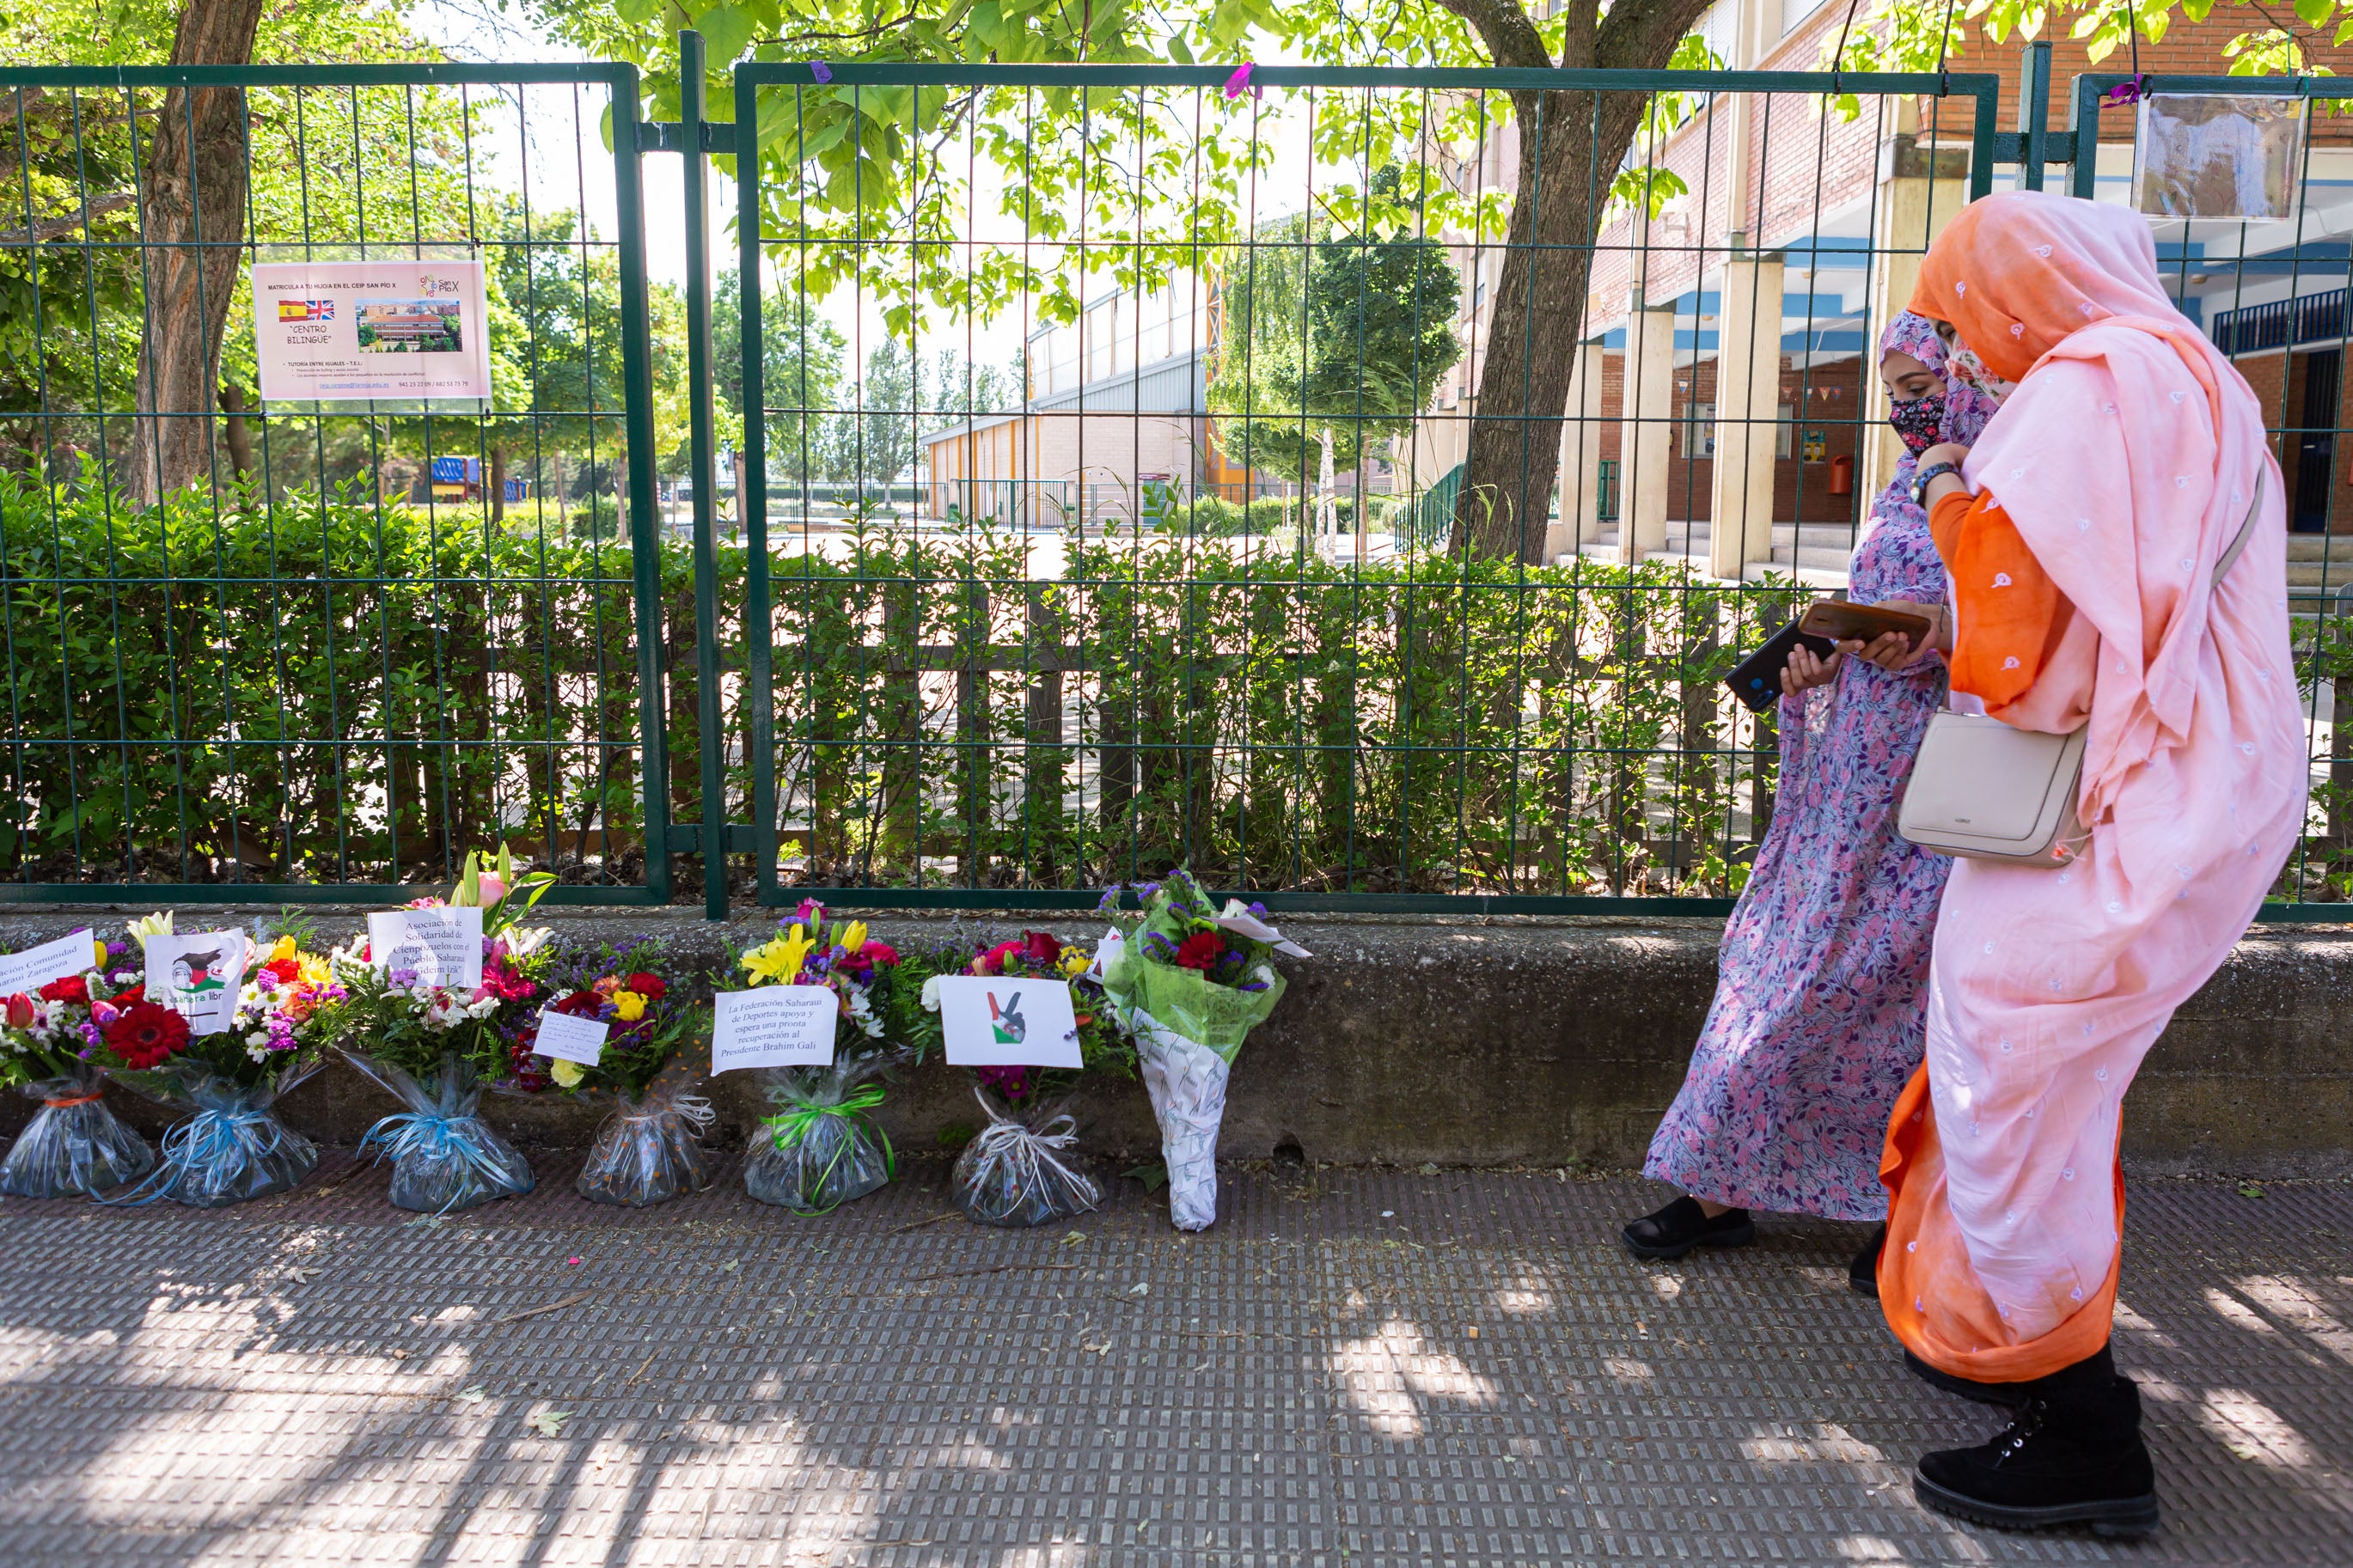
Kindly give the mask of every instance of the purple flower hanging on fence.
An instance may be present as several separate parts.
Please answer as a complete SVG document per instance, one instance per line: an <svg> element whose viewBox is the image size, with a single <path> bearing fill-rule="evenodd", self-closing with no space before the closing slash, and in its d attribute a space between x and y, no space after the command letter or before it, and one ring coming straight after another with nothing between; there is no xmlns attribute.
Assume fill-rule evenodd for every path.
<svg viewBox="0 0 2353 1568"><path fill-rule="evenodd" d="M1254 100L1262 100L1263 89L1250 83L1254 65L1246 62L1238 68L1229 77L1223 89L1223 97L1229 101L1238 99L1246 88L1250 91Z"/></svg>
<svg viewBox="0 0 2353 1568"><path fill-rule="evenodd" d="M820 58L810 63L810 68L814 80L820 85L830 83L833 79L833 73L828 64Z"/></svg>
<svg viewBox="0 0 2353 1568"><path fill-rule="evenodd" d="M2103 98L2103 104L2121 107L2136 104L2147 95L2146 73L2138 73L2116 85Z"/></svg>

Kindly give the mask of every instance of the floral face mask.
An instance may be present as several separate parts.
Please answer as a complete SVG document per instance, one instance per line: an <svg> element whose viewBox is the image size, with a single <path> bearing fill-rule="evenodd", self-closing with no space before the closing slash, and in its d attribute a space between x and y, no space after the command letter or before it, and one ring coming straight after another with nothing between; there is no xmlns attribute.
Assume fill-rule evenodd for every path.
<svg viewBox="0 0 2353 1568"><path fill-rule="evenodd" d="M1897 402L1892 407L1889 422L1909 451L1916 457L1937 442L1946 408L1946 394L1938 392L1907 402Z"/></svg>
<svg viewBox="0 0 2353 1568"><path fill-rule="evenodd" d="M1974 387L1999 403L2015 390L2016 384L2001 377L1991 371L1970 347L1957 341L1951 346L1947 358L1947 372L1956 379Z"/></svg>

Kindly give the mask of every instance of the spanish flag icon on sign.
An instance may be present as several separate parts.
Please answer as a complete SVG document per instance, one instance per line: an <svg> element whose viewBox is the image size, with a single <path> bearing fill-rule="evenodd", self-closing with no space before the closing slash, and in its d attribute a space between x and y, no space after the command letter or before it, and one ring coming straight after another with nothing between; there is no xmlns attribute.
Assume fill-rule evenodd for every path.
<svg viewBox="0 0 2353 1568"><path fill-rule="evenodd" d="M335 314L335 303L332 300L280 300L278 303L279 320L283 322L314 321L333 321Z"/></svg>

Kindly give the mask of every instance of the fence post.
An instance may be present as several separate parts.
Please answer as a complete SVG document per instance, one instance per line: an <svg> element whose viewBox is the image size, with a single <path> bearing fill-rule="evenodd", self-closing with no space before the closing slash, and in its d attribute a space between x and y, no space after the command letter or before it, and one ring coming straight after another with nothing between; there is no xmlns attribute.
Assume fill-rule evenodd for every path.
<svg viewBox="0 0 2353 1568"><path fill-rule="evenodd" d="M2024 188L2031 191L2042 191L2048 153L2048 100L2052 71L2052 43L2038 40L2029 45L2021 60L2020 130L2024 132L2021 162Z"/></svg>
<svg viewBox="0 0 2353 1568"><path fill-rule="evenodd" d="M687 281L686 289L697 665L702 774L701 841L706 917L723 921L727 913L725 765L717 616L713 502L716 471L710 332L712 291L708 253L708 160L704 143L705 44L699 32L690 29L679 33Z"/></svg>
<svg viewBox="0 0 2353 1568"><path fill-rule="evenodd" d="M1059 823L1067 773L1063 755L1064 693L1062 618L1044 583L1027 584L1028 680L1023 812L1025 857L1030 881L1053 887L1060 881Z"/></svg>
<svg viewBox="0 0 2353 1568"><path fill-rule="evenodd" d="M969 579L965 585L959 616L956 728L960 806L965 846L960 868L965 886L980 886L978 868L984 857L983 839L992 801L988 707L991 692L989 674L993 667L989 593L985 582Z"/></svg>

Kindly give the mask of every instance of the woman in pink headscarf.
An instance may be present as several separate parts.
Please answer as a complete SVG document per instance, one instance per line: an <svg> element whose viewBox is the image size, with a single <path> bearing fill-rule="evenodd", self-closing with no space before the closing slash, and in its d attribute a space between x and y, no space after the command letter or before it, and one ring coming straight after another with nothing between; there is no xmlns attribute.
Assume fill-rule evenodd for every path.
<svg viewBox="0 0 2353 1568"><path fill-rule="evenodd" d="M2017 1409L2010 1428L1986 1447L1926 1455L1915 1480L1924 1504L1963 1518L2018 1528L2081 1523L2112 1535L2154 1529L2158 1511L2134 1384L2116 1374L2108 1351L2124 1205L2116 1157L2121 1097L2175 1008L2215 973L2253 916L2302 831L2307 767L2289 641L2281 483L2255 397L2232 365L2167 301L2146 220L2121 208L2037 193L2010 193L1964 208L1927 255L1911 308L1947 322L1994 374L2020 384L1972 449L1941 446L1923 454L1919 472L1956 613L1939 630L1954 689L2019 728L2062 734L2089 725L2077 809L2089 835L2071 860L2047 868L1968 859L1948 879L1933 949L1924 1068L1897 1100L1882 1166L1891 1209L1879 1282L1883 1310L1916 1369L1942 1385ZM2244 552L2213 578L2244 530Z"/></svg>

